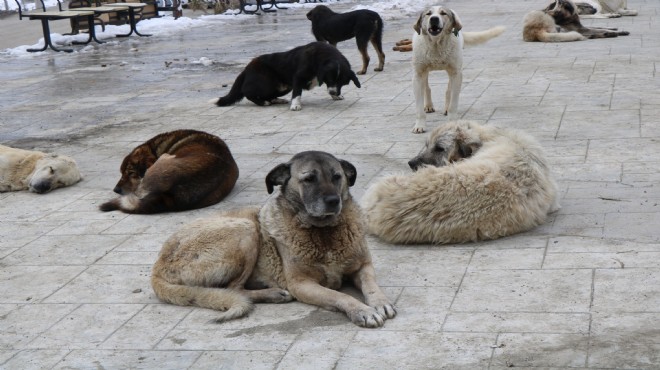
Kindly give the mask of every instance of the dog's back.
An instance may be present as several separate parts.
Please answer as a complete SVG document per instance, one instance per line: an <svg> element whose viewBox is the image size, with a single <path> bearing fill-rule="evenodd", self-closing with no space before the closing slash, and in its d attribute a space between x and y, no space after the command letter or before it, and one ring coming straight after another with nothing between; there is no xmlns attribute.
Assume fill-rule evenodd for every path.
<svg viewBox="0 0 660 370"><path fill-rule="evenodd" d="M332 44L347 40L362 34L370 36L375 33L379 40L382 33L383 26L383 22L379 14L373 11L365 9L357 10L344 13L337 13L325 6L319 5L313 9L308 13L308 17L312 22L312 32L318 41L327 41Z"/></svg>

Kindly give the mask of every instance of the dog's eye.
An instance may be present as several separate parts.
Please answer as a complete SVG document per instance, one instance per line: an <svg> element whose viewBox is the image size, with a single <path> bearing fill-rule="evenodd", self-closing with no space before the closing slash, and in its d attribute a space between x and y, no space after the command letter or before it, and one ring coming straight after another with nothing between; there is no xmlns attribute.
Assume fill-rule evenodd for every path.
<svg viewBox="0 0 660 370"><path fill-rule="evenodd" d="M54 174L55 172L54 168L53 167L49 167L49 170L50 174Z"/></svg>
<svg viewBox="0 0 660 370"><path fill-rule="evenodd" d="M302 182L309 183L314 183L316 180L316 176L312 175L310 175L302 178Z"/></svg>
<svg viewBox="0 0 660 370"><path fill-rule="evenodd" d="M441 146L440 145L436 145L434 148L435 151L438 152L443 152L444 150L445 149Z"/></svg>
<svg viewBox="0 0 660 370"><path fill-rule="evenodd" d="M441 11L440 14L442 15L446 15L448 14L444 11Z"/></svg>
<svg viewBox="0 0 660 370"><path fill-rule="evenodd" d="M432 12L430 11L425 14L428 16L432 15Z"/></svg>
<svg viewBox="0 0 660 370"><path fill-rule="evenodd" d="M341 174L336 173L338 174L333 174L332 179L332 181L337 182L341 180L342 178Z"/></svg>

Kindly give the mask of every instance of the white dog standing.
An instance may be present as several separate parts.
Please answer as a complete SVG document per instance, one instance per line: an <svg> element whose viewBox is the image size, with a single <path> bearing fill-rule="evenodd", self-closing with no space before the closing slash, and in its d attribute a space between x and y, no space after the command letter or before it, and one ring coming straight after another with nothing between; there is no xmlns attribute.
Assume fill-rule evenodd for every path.
<svg viewBox="0 0 660 370"><path fill-rule="evenodd" d="M445 96L445 115L449 114L449 119L456 119L460 91L462 84L463 46L481 44L504 33L505 27L495 27L485 31L475 32L461 32L462 25L457 13L447 8L439 6L433 6L422 13L414 27L415 32L412 39L413 51L412 61L413 65L413 87L416 104L416 121L412 132L417 133L424 133L426 124L426 114L435 111L431 98L431 93L428 81L429 72L435 70L446 70L449 77L447 90Z"/></svg>
<svg viewBox="0 0 660 370"><path fill-rule="evenodd" d="M37 193L45 193L57 188L68 186L76 183L82 179L75 160L67 156L55 154L48 154L37 151L31 151L0 145L0 192L27 190Z"/></svg>

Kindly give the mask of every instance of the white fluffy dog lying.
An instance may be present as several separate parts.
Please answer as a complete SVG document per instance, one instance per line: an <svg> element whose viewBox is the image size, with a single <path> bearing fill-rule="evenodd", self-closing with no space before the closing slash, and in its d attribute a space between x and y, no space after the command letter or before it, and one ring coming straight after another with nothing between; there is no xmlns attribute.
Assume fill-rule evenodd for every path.
<svg viewBox="0 0 660 370"><path fill-rule="evenodd" d="M37 193L45 193L54 189L74 184L83 179L75 161L71 157L55 154L48 154L41 152L24 150L0 145L0 192L27 190Z"/></svg>
<svg viewBox="0 0 660 370"><path fill-rule="evenodd" d="M430 135L424 149L408 163L415 172L411 174L390 176L382 179L370 187L363 197L361 203L367 215L369 231L386 241L393 243L457 243L493 239L528 230L544 222L548 213L558 210L557 187L548 167L541 147L535 139L520 131L481 125L466 121L448 123L435 129Z"/></svg>

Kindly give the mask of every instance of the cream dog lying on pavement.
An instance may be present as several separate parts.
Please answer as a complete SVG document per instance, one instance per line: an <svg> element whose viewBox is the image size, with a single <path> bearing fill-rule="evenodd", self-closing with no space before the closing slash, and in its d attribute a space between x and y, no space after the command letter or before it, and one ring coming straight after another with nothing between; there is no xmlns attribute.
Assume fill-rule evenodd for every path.
<svg viewBox="0 0 660 370"><path fill-rule="evenodd" d="M448 123L435 129L430 135L424 148L409 164L415 172L411 174L389 176L375 183L367 191L360 202L367 214L368 226L370 232L391 243L457 243L493 239L528 230L544 222L547 214L559 208L556 184L550 172L541 147L535 139L520 131L481 125L466 121Z"/></svg>
<svg viewBox="0 0 660 370"><path fill-rule="evenodd" d="M224 321L244 316L251 311L253 302L281 303L296 299L302 302L344 312L354 324L366 327L380 327L397 312L376 283L374 270L364 234L364 223L360 209L353 201L348 188L354 184L357 174L354 165L323 152L303 152L296 155L288 162L276 166L266 177L267 190L272 193L274 186L281 186L280 195L269 200L261 209L245 209L198 221L181 229L166 242L153 269L152 282L153 289L161 300L178 305L193 305L224 311L216 321ZM338 291L344 279L350 279L364 295L365 303Z"/></svg>
<svg viewBox="0 0 660 370"><path fill-rule="evenodd" d="M27 190L37 193L45 193L58 188L72 185L80 181L82 177L74 159L66 156L26 150L0 145L0 192Z"/></svg>

